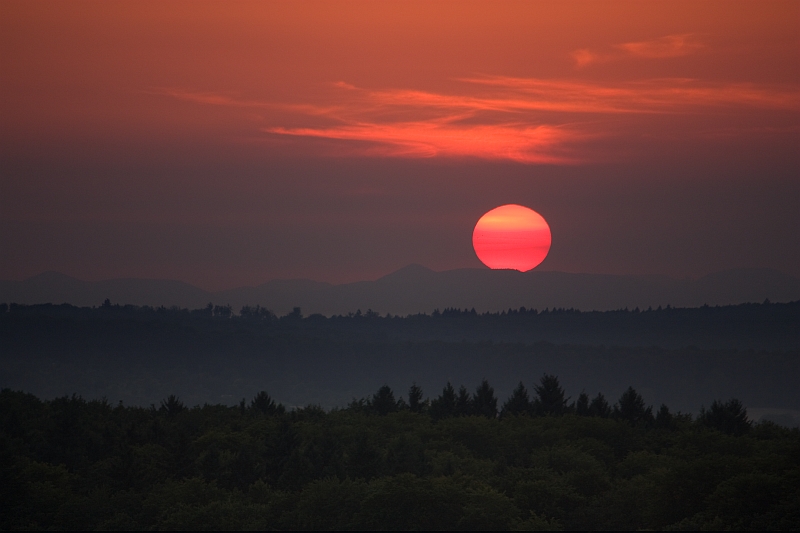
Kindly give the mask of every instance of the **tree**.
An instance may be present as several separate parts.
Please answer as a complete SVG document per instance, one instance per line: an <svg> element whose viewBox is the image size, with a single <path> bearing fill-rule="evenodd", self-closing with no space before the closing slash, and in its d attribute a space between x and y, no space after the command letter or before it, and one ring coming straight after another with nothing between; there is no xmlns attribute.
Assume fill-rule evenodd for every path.
<svg viewBox="0 0 800 533"><path fill-rule="evenodd" d="M432 399L430 411L433 418L438 419L446 418L455 416L456 412L456 394L452 385L449 381L444 388L441 395L433 400Z"/></svg>
<svg viewBox="0 0 800 533"><path fill-rule="evenodd" d="M503 405L501 412L501 416L504 416L508 414L515 415L521 415L530 413L531 407L530 399L527 391L522 382L520 382L518 386L514 390L509 398Z"/></svg>
<svg viewBox="0 0 800 533"><path fill-rule="evenodd" d="M466 387L461 384L456 401L456 416L471 416L474 412L472 399Z"/></svg>
<svg viewBox="0 0 800 533"><path fill-rule="evenodd" d="M747 418L747 412L743 405L738 399L733 398L724 403L715 400L708 411L702 408L698 419L703 425L719 430L730 435L742 435L751 429L751 423Z"/></svg>
<svg viewBox="0 0 800 533"><path fill-rule="evenodd" d="M423 396L423 392L421 388L416 385L416 383L413 383L408 392L408 405L409 409L413 412L418 413L422 412L424 405L422 400Z"/></svg>
<svg viewBox="0 0 800 533"><path fill-rule="evenodd" d="M575 411L577 415L582 416L590 416L591 414L589 401L589 397L585 392L581 392L575 405Z"/></svg>
<svg viewBox="0 0 800 533"><path fill-rule="evenodd" d="M173 417L187 408L185 406L176 395L170 395L166 399L161 401L161 405L159 411L166 413L168 417Z"/></svg>
<svg viewBox="0 0 800 533"><path fill-rule="evenodd" d="M390 413L398 411L398 405L392 390L388 385L384 385L373 395L372 402L372 409L379 415L386 415Z"/></svg>
<svg viewBox="0 0 800 533"><path fill-rule="evenodd" d="M225 306L214 306L213 311L213 316L218 318L229 319L232 315L233 311L231 305Z"/></svg>
<svg viewBox="0 0 800 533"><path fill-rule="evenodd" d="M260 391L253 399L250 405L250 409L254 411L269 415L281 414L285 412L285 408L282 404L278 404L264 391Z"/></svg>
<svg viewBox="0 0 800 533"><path fill-rule="evenodd" d="M595 417L608 418L612 415L612 410L608 402L602 393L598 393L598 394L591 402L589 406L589 415Z"/></svg>
<svg viewBox="0 0 800 533"><path fill-rule="evenodd" d="M670 429L673 425L673 417L668 408L665 404L662 404L657 413L655 419L655 423L656 427L664 429Z"/></svg>
<svg viewBox="0 0 800 533"><path fill-rule="evenodd" d="M539 385L535 387L539 402L539 407L541 414L559 416L565 413L568 398L565 398L563 389L560 385L557 377L552 375L545 374L542 377Z"/></svg>
<svg viewBox="0 0 800 533"><path fill-rule="evenodd" d="M281 317L281 321L286 322L297 322L303 319L302 309L299 307L294 307L291 313L288 314Z"/></svg>
<svg viewBox="0 0 800 533"><path fill-rule="evenodd" d="M494 390L489 384L487 380L483 379L481 383L477 388L473 398L473 404L474 414L487 417L488 418L496 418L497 414L497 399L494 394Z"/></svg>
<svg viewBox="0 0 800 533"><path fill-rule="evenodd" d="M653 422L652 407L645 407L645 403L642 397L630 386L622 395L615 406L613 414L615 418L626 421L633 425L638 425Z"/></svg>

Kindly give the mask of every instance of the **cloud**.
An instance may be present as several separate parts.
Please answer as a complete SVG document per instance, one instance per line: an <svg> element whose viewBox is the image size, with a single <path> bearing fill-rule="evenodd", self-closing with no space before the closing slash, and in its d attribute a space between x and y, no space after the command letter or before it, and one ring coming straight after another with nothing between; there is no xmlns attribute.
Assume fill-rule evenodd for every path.
<svg viewBox="0 0 800 533"><path fill-rule="evenodd" d="M646 41L632 42L616 45L616 48L620 49L630 55L645 58L669 58L685 56L692 54L706 46L697 40L693 34L678 34L665 36L657 39Z"/></svg>
<svg viewBox="0 0 800 533"><path fill-rule="evenodd" d="M508 90L532 107L581 113L666 113L697 112L699 108L734 106L743 106L766 109L800 110L800 95L796 87L778 87L760 86L750 83L703 83L698 80L687 78L671 78L643 80L613 84L603 84L569 80L549 80L493 76L464 80L472 83L500 87Z"/></svg>
<svg viewBox="0 0 800 533"><path fill-rule="evenodd" d="M706 84L690 79L655 79L613 84L570 80L485 76L461 79L462 90L455 94L407 89L369 90L341 82L332 85L325 103L287 103L237 99L229 95L169 89L157 93L197 104L273 110L277 113L265 112L261 132L286 139L336 141L336 153L380 157L465 157L514 161L530 164L571 164L586 161L589 156L584 144L594 139L625 134L611 117L677 114L697 115L728 107L738 111L745 108L800 111L800 93L793 87L767 87L750 84ZM306 143L306 149L319 150L319 143L312 147Z"/></svg>
<svg viewBox="0 0 800 533"><path fill-rule="evenodd" d="M354 147L350 153L363 155L424 158L437 156L460 157L472 157L486 159L502 159L526 163L568 164L577 162L577 158L564 149L565 145L582 134L565 127L543 126L533 126L521 124L475 125L467 127L459 127L443 121L425 121L382 124L367 123L328 128L265 128L266 132L281 135L353 141L359 141L370 145L364 148Z"/></svg>
<svg viewBox="0 0 800 533"><path fill-rule="evenodd" d="M581 68L593 63L607 62L614 59L614 56L606 54L599 54L588 49L578 49L570 53L575 62L576 68Z"/></svg>
<svg viewBox="0 0 800 533"><path fill-rule="evenodd" d="M603 53L586 48L574 50L571 54L577 68L582 68L592 64L623 60L629 58L661 59L688 56L706 47L706 45L699 40L695 34L677 34L664 36L656 39L617 44L613 46L613 51Z"/></svg>

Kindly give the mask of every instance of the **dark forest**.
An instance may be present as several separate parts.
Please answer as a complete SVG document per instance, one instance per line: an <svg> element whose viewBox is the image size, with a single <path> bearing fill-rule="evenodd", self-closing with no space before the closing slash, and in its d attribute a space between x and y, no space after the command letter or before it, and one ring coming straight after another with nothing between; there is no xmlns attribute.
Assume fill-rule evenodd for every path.
<svg viewBox="0 0 800 533"><path fill-rule="evenodd" d="M654 412L631 387L612 405L600 394L592 399L584 394L569 403L556 377L544 375L531 396L522 384L502 404L485 380L471 393L448 386L429 402L415 385L401 401L388 386L344 408L328 411L312 406L288 411L264 392L238 406L206 405L189 409L174 395L149 408L113 406L106 401L88 401L72 396L43 402L32 395L4 390L0 394L2 423L3 529L523 529L796 529L800 519L800 433L768 422L751 425L739 400L715 402L694 419L662 405Z"/></svg>
<svg viewBox="0 0 800 533"><path fill-rule="evenodd" d="M96 309L61 305L0 305L1 422L2 529L796 529L800 519L800 431L779 414L800 409L796 386L800 365L800 302L683 309L672 308L591 313L560 309L540 311L520 309L493 314L451 309L404 317L380 316L370 311L335 317L303 316L300 309L279 318L265 309L212 306L197 310L120 306L107 302Z"/></svg>

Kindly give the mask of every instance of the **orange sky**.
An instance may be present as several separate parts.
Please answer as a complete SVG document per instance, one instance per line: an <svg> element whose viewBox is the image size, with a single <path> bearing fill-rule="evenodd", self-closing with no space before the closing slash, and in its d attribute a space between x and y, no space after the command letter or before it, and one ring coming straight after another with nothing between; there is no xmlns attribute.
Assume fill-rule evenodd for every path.
<svg viewBox="0 0 800 533"><path fill-rule="evenodd" d="M749 171L734 178L747 184L768 160L777 170L759 179L775 183L775 201L795 193L800 105L800 3L794 2L166 2L5 2L0 5L0 110L3 171L0 217L17 229L0 236L0 244L19 248L18 261L0 266L0 277L23 277L48 268L87 277L126 275L179 277L212 287L298 275L334 280L361 279L416 261L440 268L477 265L467 248L452 249L452 259L415 252L410 243L395 243L403 252L363 267L372 238L352 228L378 216L392 225L436 219L450 239L469 218L465 243L475 220L493 204L537 201L530 172L587 174L604 183L647 183L646 169L662 162L686 161L685 175L708 179L734 155L748 160ZM291 260L241 259L241 269L210 264L200 270L192 261L153 252L152 260L134 267L124 256L102 268L42 249L56 237L46 224L103 222L129 228L107 242L129 239L133 233L145 249L151 232L176 231L184 242L224 227L287 224L290 218L302 226L302 237L318 244L331 226L357 242L346 245L362 266L355 268L346 254L326 271L315 254L257 239L251 244ZM401 168L466 188L459 203L443 198L439 209L412 195L391 209L376 209L374 197L403 197ZM554 269L622 271L629 262L560 260L555 247L548 260ZM707 260L694 265L640 266L635 271L697 275L732 262ZM470 165L484 165L483 175L497 172L495 198L484 193L489 179L456 177ZM104 245L92 245L85 227L75 227L71 238L99 257ZM786 269L795 259L750 260L750 264ZM436 198L435 185L420 177L419 195ZM554 177L546 188L576 186L574 178ZM734 175L744 163L730 162ZM429 242L418 249L441 248ZM254 198L271 197L259 206Z"/></svg>

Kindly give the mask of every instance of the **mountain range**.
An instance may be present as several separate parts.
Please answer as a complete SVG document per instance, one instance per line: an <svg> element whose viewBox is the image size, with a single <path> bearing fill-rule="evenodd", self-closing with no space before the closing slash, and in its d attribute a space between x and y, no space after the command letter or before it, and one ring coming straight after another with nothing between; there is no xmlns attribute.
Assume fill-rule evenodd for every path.
<svg viewBox="0 0 800 533"><path fill-rule="evenodd" d="M46 272L22 281L0 281L0 302L28 304L43 303L68 303L80 306L98 306L107 298L116 304L124 304L200 308L211 302L217 305L231 305L235 313L245 305L260 305L280 315L300 306L304 314L332 315L371 310L381 313L401 314L429 313L436 309L457 308L494 312L512 308L573 308L583 310L603 310L665 306L686 307L770 301L792 301L800 299L800 279L769 269L735 269L716 273L694 280L652 275L644 276L585 274L535 270L523 273L509 270L461 269L436 272L420 265L410 265L376 280L335 285L306 279L274 280L255 287L242 287L215 292L208 291L180 281L145 279L115 279L99 281L84 281L55 272Z"/></svg>

